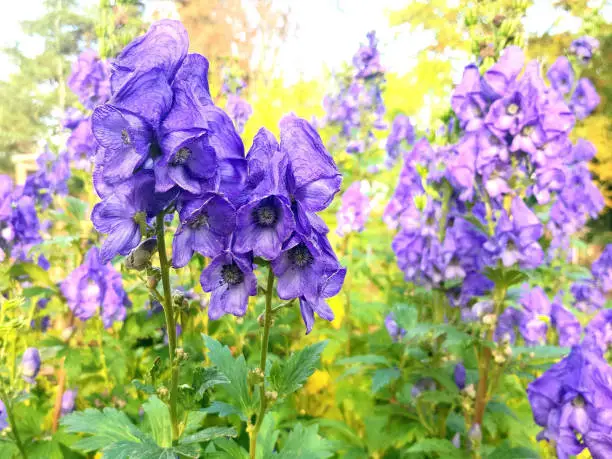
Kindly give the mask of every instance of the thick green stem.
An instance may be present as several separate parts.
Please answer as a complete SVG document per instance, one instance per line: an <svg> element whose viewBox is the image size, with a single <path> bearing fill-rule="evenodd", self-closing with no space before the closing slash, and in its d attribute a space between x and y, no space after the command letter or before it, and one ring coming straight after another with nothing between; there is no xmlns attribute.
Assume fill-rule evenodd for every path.
<svg viewBox="0 0 612 459"><path fill-rule="evenodd" d="M7 400L6 405L5 403L8 418L12 431L16 446L17 446L23 458L26 459L28 458L25 448L24 444L23 444L19 434L13 411L13 407L12 402Z"/></svg>
<svg viewBox="0 0 612 459"><path fill-rule="evenodd" d="M177 441L179 436L178 415L177 409L179 368L178 363L175 358L177 342L176 329L172 299L169 272L169 265L166 251L164 235L164 213L162 212L157 217L156 224L157 228L157 241L164 297L163 309L165 317L169 348L169 354L171 370L171 377L169 407L172 429L173 441Z"/></svg>
<svg viewBox="0 0 612 459"><path fill-rule="evenodd" d="M272 321L272 295L274 284L274 274L270 265L268 276L266 289L265 306L264 320L261 349L260 364L259 368L262 379L260 387L260 406L255 425L250 430L250 459L255 459L256 455L257 440L257 436L264 418L267 406L267 402L265 390L265 376L269 338Z"/></svg>

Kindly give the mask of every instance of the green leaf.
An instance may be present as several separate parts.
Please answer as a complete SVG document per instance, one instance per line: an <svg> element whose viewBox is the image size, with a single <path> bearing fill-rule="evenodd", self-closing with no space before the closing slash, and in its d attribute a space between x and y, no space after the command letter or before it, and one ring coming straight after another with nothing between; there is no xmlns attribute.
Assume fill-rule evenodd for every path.
<svg viewBox="0 0 612 459"><path fill-rule="evenodd" d="M257 443L258 445L256 453L256 459L266 459L274 456L274 451L280 431L275 430L275 425L273 417L271 413L267 413L265 416L260 428L257 438Z"/></svg>
<svg viewBox="0 0 612 459"><path fill-rule="evenodd" d="M232 459L246 459L248 456L248 452L232 440L221 438L223 439L216 439L214 442L215 446L225 452L226 454L224 457Z"/></svg>
<svg viewBox="0 0 612 459"><path fill-rule="evenodd" d="M325 459L331 457L334 453L331 442L322 438L318 434L318 425L313 425L306 427L298 423L288 436L284 443L282 450L276 457L279 459Z"/></svg>
<svg viewBox="0 0 612 459"><path fill-rule="evenodd" d="M246 421L246 418L242 412L238 408L233 405L224 402L218 401L214 401L210 406L201 410L203 412L211 414L216 414L220 417L227 417L233 415L239 415L242 420Z"/></svg>
<svg viewBox="0 0 612 459"><path fill-rule="evenodd" d="M164 447L168 447L172 446L172 426L168 406L156 396L151 396L148 401L143 404L143 408L153 437L159 446Z"/></svg>
<svg viewBox="0 0 612 459"><path fill-rule="evenodd" d="M388 360L384 356L372 354L368 354L364 355L359 355L346 358L340 360L336 363L339 365L362 364L360 365L382 365L389 366L390 364Z"/></svg>
<svg viewBox="0 0 612 459"><path fill-rule="evenodd" d="M29 287L23 289L23 295L25 298L29 298L42 295L50 295L54 293L51 289L43 287Z"/></svg>
<svg viewBox="0 0 612 459"><path fill-rule="evenodd" d="M141 381L137 380L133 380L132 383L136 388L136 389L149 395L153 395L156 392L154 387L148 384L142 383Z"/></svg>
<svg viewBox="0 0 612 459"><path fill-rule="evenodd" d="M535 451L525 447L510 447L507 441L502 444L498 447L490 454L485 458L490 459L514 459L518 458L525 459L537 459L541 456Z"/></svg>
<svg viewBox="0 0 612 459"><path fill-rule="evenodd" d="M168 452L153 442L148 442L144 443L138 442L120 441L111 444L103 448L103 458L106 459L162 459L174 459L175 455L169 455Z"/></svg>
<svg viewBox="0 0 612 459"><path fill-rule="evenodd" d="M86 217L86 212L89 207L88 203L77 198L72 196L68 196L64 199L66 199L68 212L79 220L84 220Z"/></svg>
<svg viewBox="0 0 612 459"><path fill-rule="evenodd" d="M396 380L401 376L401 371L397 368L385 368L383 369L379 369L374 372L372 379L372 392L376 393L391 383Z"/></svg>
<svg viewBox="0 0 612 459"><path fill-rule="evenodd" d="M418 320L418 312L415 306L403 304L400 304L395 306L393 310L394 317L398 325L403 329L407 330L413 328L417 324Z"/></svg>
<svg viewBox="0 0 612 459"><path fill-rule="evenodd" d="M226 375L217 368L213 367L206 368L202 367L197 367L193 376L193 387L196 388L196 394L201 399L207 390L219 384L229 384L230 382Z"/></svg>
<svg viewBox="0 0 612 459"><path fill-rule="evenodd" d="M455 447L452 442L446 439L432 438L426 438L419 441L405 451L409 453L438 453L440 457L449 458L461 458L466 457L465 453Z"/></svg>
<svg viewBox="0 0 612 459"><path fill-rule="evenodd" d="M179 444L185 445L203 442L210 441L217 438L224 437L233 437L237 436L237 431L232 427L213 426L202 430L191 435L186 436L179 441Z"/></svg>
<svg viewBox="0 0 612 459"><path fill-rule="evenodd" d="M37 286L46 287L55 291L56 290L55 286L50 277L48 272L36 264L32 263L18 263L11 266L9 270L9 275L14 278L26 276Z"/></svg>
<svg viewBox="0 0 612 459"><path fill-rule="evenodd" d="M214 339L206 335L202 335L209 350L208 355L211 361L218 369L231 383L223 386L224 390L232 399L241 410L244 415L250 414L252 410L252 405L247 382L247 366L244 356L240 355L238 358L234 359L229 348L224 346Z"/></svg>
<svg viewBox="0 0 612 459"><path fill-rule="evenodd" d="M78 433L91 434L91 437L84 438L71 445L72 448L81 450L87 452L92 452L103 448L108 445L119 441L136 442L141 442L146 437L130 420L125 414L113 408L105 408L102 412L94 409L87 409L81 412L76 412L62 417L61 423L69 433Z"/></svg>
<svg viewBox="0 0 612 459"><path fill-rule="evenodd" d="M514 285L523 283L528 280L529 276L524 272L519 270L503 268L485 268L485 275L499 287L508 288Z"/></svg>
<svg viewBox="0 0 612 459"><path fill-rule="evenodd" d="M542 346L526 347L519 346L511 348L515 357L527 357L530 364L535 363L539 363L552 361L556 361L559 359L568 355L571 349L567 347L562 347L546 345Z"/></svg>
<svg viewBox="0 0 612 459"><path fill-rule="evenodd" d="M305 383L315 370L320 360L320 356L328 341L323 341L307 347L293 354L285 361L279 360L275 361L270 371L269 381L272 389L278 392L279 397L283 397L296 391Z"/></svg>

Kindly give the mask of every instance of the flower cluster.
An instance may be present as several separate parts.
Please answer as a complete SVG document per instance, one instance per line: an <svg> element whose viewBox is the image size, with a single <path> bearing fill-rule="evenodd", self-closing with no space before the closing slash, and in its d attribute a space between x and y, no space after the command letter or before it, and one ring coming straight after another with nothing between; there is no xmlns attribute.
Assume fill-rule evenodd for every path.
<svg viewBox="0 0 612 459"><path fill-rule="evenodd" d="M132 305L123 287L121 274L109 264L102 263L98 248L94 247L89 250L82 265L76 268L61 284L61 291L65 298L69 307L77 318L84 321L88 320L98 313L102 320L105 327L109 329L115 321L123 321L126 316L126 307Z"/></svg>
<svg viewBox="0 0 612 459"><path fill-rule="evenodd" d="M255 258L267 260L278 279L277 291L280 298L286 300L298 298L307 330L311 331L315 313L330 321L334 316L325 299L339 292L346 270L340 266L326 237L327 227L317 214L329 206L341 183L340 173L317 133L306 121L290 115L280 122L280 143L264 128L258 132L247 155L230 117L213 103L208 86L208 61L201 55L188 53L188 35L180 22L165 20L153 24L147 33L131 42L115 59L111 74L111 97L108 103L96 108L93 115L93 132L100 146L96 158L94 185L102 201L95 206L91 218L97 230L108 235L100 251L101 262L106 263L117 254L126 255L138 248L143 235L150 231L153 218L177 210L180 222L172 243L172 263L175 268L185 266L196 252L213 260L200 275L203 290L211 293L209 316L214 320L227 313L242 315L246 312L248 297L257 294L257 282L253 271Z"/></svg>
<svg viewBox="0 0 612 459"><path fill-rule="evenodd" d="M230 68L226 68L223 73L222 93L227 96L226 111L234 122L237 132L241 134L244 130L244 127L253 112L252 106L242 97L242 93L247 86L246 81L238 76Z"/></svg>
<svg viewBox="0 0 612 459"><path fill-rule="evenodd" d="M584 36L575 40L571 43L569 51L578 58L580 62L585 63L590 62L592 58L594 53L598 50L600 45L599 40L593 37L588 36Z"/></svg>
<svg viewBox="0 0 612 459"><path fill-rule="evenodd" d="M384 80L384 70L380 63L380 56L377 47L377 40L374 32L369 32L368 37L368 44L360 47L353 59L354 68L351 75L339 78L337 92L325 97L323 104L326 111L325 124L340 127L339 136L344 143L348 153L363 153L377 140L373 130L387 129L383 118L386 111L382 96Z"/></svg>
<svg viewBox="0 0 612 459"><path fill-rule="evenodd" d="M101 60L96 51L89 49L82 52L72 66L72 71L68 81L68 86L78 97L83 106L88 109L92 109L96 106L105 103L110 97L109 66L108 62Z"/></svg>
<svg viewBox="0 0 612 459"><path fill-rule="evenodd" d="M386 144L387 157L385 161L386 167L392 167L395 163L398 157L402 156L408 152L405 149L405 145L412 145L415 141L415 130L408 116L399 113L394 119L391 126L391 130L387 139Z"/></svg>
<svg viewBox="0 0 612 459"><path fill-rule="evenodd" d="M606 294L612 291L612 244L608 244L601 255L592 265L591 269L592 277L575 283L571 287L571 292L574 298L574 307L579 310L584 312L591 313L602 308L606 301Z"/></svg>
<svg viewBox="0 0 612 459"><path fill-rule="evenodd" d="M352 232L359 232L363 231L371 209L371 204L370 200L363 190L366 183L359 181L355 181L346 190L342 196L340 208L337 213L337 218L338 226L336 231L339 236L344 236Z"/></svg>
<svg viewBox="0 0 612 459"><path fill-rule="evenodd" d="M54 196L60 196L68 194L68 180L71 174L69 157L64 151L56 155L47 149L35 159L39 169L34 173L28 176L23 187L23 194L32 197L39 206L43 209L47 208L52 202Z"/></svg>
<svg viewBox="0 0 612 459"><path fill-rule="evenodd" d="M554 443L558 457L563 458L580 454L586 446L594 458L607 458L612 447L612 427L609 419L612 406L612 369L603 358L600 352L585 341L580 345L573 347L569 356L553 366L540 377L531 383L528 388L528 396L533 412L535 422L545 429L538 435L538 439L544 439Z"/></svg>

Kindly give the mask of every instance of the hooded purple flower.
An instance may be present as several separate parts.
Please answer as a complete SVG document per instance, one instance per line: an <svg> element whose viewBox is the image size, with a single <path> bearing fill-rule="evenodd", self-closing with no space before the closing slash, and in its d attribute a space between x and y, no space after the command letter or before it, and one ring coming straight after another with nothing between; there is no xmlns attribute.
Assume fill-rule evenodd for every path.
<svg viewBox="0 0 612 459"><path fill-rule="evenodd" d="M384 324L386 328L389 335L393 341L398 341L406 332L406 330L402 329L397 323L394 315L391 311L384 319Z"/></svg>
<svg viewBox="0 0 612 459"><path fill-rule="evenodd" d="M84 263L75 269L61 284L61 291L67 301L68 306L79 319L86 321L99 312L102 318L105 327L109 327L116 321L124 321L126 314L126 307L131 304L123 287L121 274L110 265L102 263L99 249L93 246L87 254Z"/></svg>
<svg viewBox="0 0 612 459"><path fill-rule="evenodd" d="M559 346L573 346L579 344L580 341L582 328L578 320L573 313L563 307L559 300L555 300L552 305L551 318L551 324L557 331L559 338Z"/></svg>
<svg viewBox="0 0 612 459"><path fill-rule="evenodd" d="M574 307L580 311L584 312L591 313L600 309L604 306L606 299L604 294L594 281L588 280L575 283L571 286L570 290L575 300Z"/></svg>
<svg viewBox="0 0 612 459"><path fill-rule="evenodd" d="M253 112L251 105L244 99L237 95L230 94L227 101L226 110L234 122L237 131L240 135L244 131L244 127Z"/></svg>
<svg viewBox="0 0 612 459"><path fill-rule="evenodd" d="M252 263L248 257L233 254L229 252L222 252L203 270L200 280L203 290L211 293L208 316L212 320L216 320L227 313L242 317L246 312L249 296L255 296L257 292L257 280L253 271Z"/></svg>
<svg viewBox="0 0 612 459"><path fill-rule="evenodd" d="M412 145L415 140L415 131L409 117L403 114L398 114L394 119L392 123L391 130L387 139L386 145L386 149L388 157L388 162L390 166L393 164L402 151L402 144Z"/></svg>
<svg viewBox="0 0 612 459"><path fill-rule="evenodd" d="M569 94L571 91L574 83L575 73L568 59L564 56L560 56L550 67L547 73L547 76L553 88L563 95Z"/></svg>
<svg viewBox="0 0 612 459"><path fill-rule="evenodd" d="M115 189L115 192L107 196L103 196L104 200L94 206L91 216L94 227L99 231L108 235L102 245L100 254L102 263L108 263L116 254L126 255L137 246L141 239L141 231L140 226L159 213L168 203L175 194L172 190L166 193L154 193L154 177L150 171L141 171Z"/></svg>
<svg viewBox="0 0 612 459"><path fill-rule="evenodd" d="M521 72L523 68L525 56L521 48L517 46L510 46L504 50L503 54L499 59L483 76L483 81L486 85L489 94L496 98L506 95L508 90L515 81L517 77ZM510 110L515 113L514 109Z"/></svg>
<svg viewBox="0 0 612 459"><path fill-rule="evenodd" d="M84 120L87 117L81 111L73 107L69 107L66 111L62 120L62 126L67 129L74 130L78 126L80 122Z"/></svg>
<svg viewBox="0 0 612 459"><path fill-rule="evenodd" d="M585 329L585 341L588 341L601 351L602 355L606 353L612 343L612 309L604 309L596 314L589 322Z"/></svg>
<svg viewBox="0 0 612 459"><path fill-rule="evenodd" d="M591 59L594 52L598 50L600 44L597 39L589 36L583 36L573 41L570 46L569 51L573 54L577 56L580 62L584 63L588 63Z"/></svg>
<svg viewBox="0 0 612 459"><path fill-rule="evenodd" d="M581 120L584 119L590 115L600 103L600 97L591 81L587 77L579 79L574 92L571 98L571 107L577 118Z"/></svg>
<svg viewBox="0 0 612 459"><path fill-rule="evenodd" d="M29 347L24 351L21 362L21 373L24 380L30 384L34 384L37 376L40 370L41 362L40 354L37 348Z"/></svg>
<svg viewBox="0 0 612 459"><path fill-rule="evenodd" d="M382 73L384 71L380 62L380 55L377 46L378 43L375 31L372 31L367 34L368 44L361 46L353 58L353 64L357 70L356 77L357 78L367 79Z"/></svg>
<svg viewBox="0 0 612 459"><path fill-rule="evenodd" d="M470 132L480 129L483 124L487 106L481 87L481 77L477 66L472 64L466 67L463 74L462 81L456 86L451 99L451 105L460 122L461 126L465 131Z"/></svg>
<svg viewBox="0 0 612 459"><path fill-rule="evenodd" d="M75 407L76 400L77 394L77 389L69 389L64 391L62 395L61 406L61 415L66 415L74 411Z"/></svg>
<svg viewBox="0 0 612 459"><path fill-rule="evenodd" d="M541 318L546 317L550 317L551 311L551 303L541 287L535 287L521 297L520 302L523 307L524 311L520 318L519 329L527 345L545 344L546 339L546 334L548 327L546 322Z"/></svg>
<svg viewBox="0 0 612 459"><path fill-rule="evenodd" d="M310 333L314 324L314 313L324 320L331 321L335 318L334 313L325 300L338 294L342 287L346 274L346 268L332 265L325 269L321 277L317 282L317 291L315 297L302 296L299 298L301 314L306 328L306 334Z"/></svg>
<svg viewBox="0 0 612 459"><path fill-rule="evenodd" d="M454 372L454 379L455 383L460 390L464 390L466 383L466 370L464 364L460 362L455 365Z"/></svg>
<svg viewBox="0 0 612 459"><path fill-rule="evenodd" d="M337 213L337 218L338 226L336 231L341 237L351 232L361 232L364 228L370 212L371 205L368 197L361 189L363 184L360 180L351 184L343 194L341 200L341 206Z"/></svg>
<svg viewBox="0 0 612 459"><path fill-rule="evenodd" d="M288 195L286 179L288 168L288 157L285 151L281 150L273 134L262 128L255 137L251 148L247 156L248 168L247 191L249 195L249 201L239 209L237 216L237 228L235 236L234 250L240 253L246 253L252 251L254 255L269 260L277 258L281 252L283 244L288 240L295 228L295 222Z"/></svg>
<svg viewBox="0 0 612 459"><path fill-rule="evenodd" d="M315 213L327 208L340 188L342 178L333 159L322 143L320 136L307 121L293 116L287 116L280 122L280 146L281 152L289 157L289 167L287 177L287 188L290 196L297 225L297 231L304 235L309 236L313 227L320 232L324 226Z"/></svg>
<svg viewBox="0 0 612 459"><path fill-rule="evenodd" d="M82 52L72 66L72 72L68 80L68 87L75 93L86 108L91 109L98 105L106 102L110 95L109 69L107 63L102 61L94 50L89 49Z"/></svg>
<svg viewBox="0 0 612 459"><path fill-rule="evenodd" d="M209 257L214 257L226 248L230 234L234 231L235 227L236 214L233 205L222 196L214 194L208 194L203 196L185 200L181 203L179 214L181 223L174 236L173 242L172 263L176 268L185 266L190 261L194 251Z"/></svg>
<svg viewBox="0 0 612 459"><path fill-rule="evenodd" d="M90 158L94 155L97 147L97 143L92 131L91 118L86 118L78 123L72 132L66 144L68 152L73 159L78 159L82 157Z"/></svg>
<svg viewBox="0 0 612 459"><path fill-rule="evenodd" d="M602 290L607 293L612 290L612 244L608 244L604 249L600 256L592 265L591 270L594 277L601 286Z"/></svg>

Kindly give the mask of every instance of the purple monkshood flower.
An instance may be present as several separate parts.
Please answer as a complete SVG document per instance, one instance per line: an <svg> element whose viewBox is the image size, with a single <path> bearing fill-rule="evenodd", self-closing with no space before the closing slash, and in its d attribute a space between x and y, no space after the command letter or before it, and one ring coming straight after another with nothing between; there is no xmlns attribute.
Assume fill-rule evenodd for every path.
<svg viewBox="0 0 612 459"><path fill-rule="evenodd" d="M588 36L583 36L573 41L570 46L569 51L573 54L577 56L580 62L584 63L588 63L591 59L594 52L598 50L600 44L598 39Z"/></svg>
<svg viewBox="0 0 612 459"><path fill-rule="evenodd" d="M315 320L314 313L325 320L332 321L335 317L333 312L325 300L338 294L342 287L346 274L346 268L338 266L326 269L323 273L322 276L318 281L317 290L315 297L309 297L305 295L299 298L301 314L306 328L306 334L311 332Z"/></svg>
<svg viewBox="0 0 612 459"><path fill-rule="evenodd" d="M84 263L75 269L61 284L61 290L69 307L78 319L85 321L99 313L106 328L110 327L116 321L124 321L126 314L126 307L131 304L122 284L122 275L111 266L113 265L103 263L98 248L92 247L87 254Z"/></svg>
<svg viewBox="0 0 612 459"><path fill-rule="evenodd" d="M8 413L7 412L6 407L3 401L1 399L0 401L0 431L2 431L8 427L9 427Z"/></svg>
<svg viewBox="0 0 612 459"><path fill-rule="evenodd" d="M390 312L385 318L384 323L388 333L393 341L398 341L406 332L406 330L402 329L397 323L394 316L393 312Z"/></svg>
<svg viewBox="0 0 612 459"><path fill-rule="evenodd" d="M612 343L612 309L604 309L595 315L588 324L585 329L585 341L589 341L593 345L601 351L602 355L606 353Z"/></svg>
<svg viewBox="0 0 612 459"><path fill-rule="evenodd" d="M29 347L24 351L21 362L21 373L24 380L29 383L33 384L40 370L41 362L40 354L37 348Z"/></svg>
<svg viewBox="0 0 612 459"><path fill-rule="evenodd" d="M393 164L402 151L402 146L404 142L408 145L412 145L415 140L415 131L413 126L410 121L409 117L403 114L398 114L394 119L392 123L391 130L387 139L386 145L387 157L388 155L387 162L390 167Z"/></svg>
<svg viewBox="0 0 612 459"><path fill-rule="evenodd" d="M341 205L337 213L337 218L338 226L336 231L339 236L344 236L352 232L361 232L364 228L370 212L370 200L366 194L362 191L363 182L358 181L351 184L343 194L341 200Z"/></svg>
<svg viewBox="0 0 612 459"><path fill-rule="evenodd" d="M612 244L608 244L604 249L600 256L592 265L591 270L594 277L605 293L612 291Z"/></svg>
<svg viewBox="0 0 612 459"><path fill-rule="evenodd" d="M587 77L579 79L571 99L571 107L577 118L581 120L584 119L590 115L600 103L600 98L592 82Z"/></svg>
<svg viewBox="0 0 612 459"><path fill-rule="evenodd" d="M172 190L165 193L154 193L154 178L151 171L142 170L114 190L113 194L102 196L103 200L94 206L91 216L94 227L102 233L108 234L102 245L100 255L102 263L108 263L116 254L126 255L138 245L141 239L141 224L145 224L167 206L176 193Z"/></svg>
<svg viewBox="0 0 612 459"><path fill-rule="evenodd" d="M480 73L478 67L473 64L466 67L463 74L462 81L456 86L451 99L451 105L460 122L461 126L465 131L470 132L480 129L483 124L487 106L482 90Z"/></svg>
<svg viewBox="0 0 612 459"><path fill-rule="evenodd" d="M547 75L552 87L560 93L560 94L565 95L569 94L572 89L574 83L575 73L568 59L564 56L560 56L548 70Z"/></svg>
<svg viewBox="0 0 612 459"><path fill-rule="evenodd" d="M68 152L73 160L83 157L88 158L94 155L97 147L97 143L92 131L91 122L91 118L86 118L78 123L76 127L73 130L66 144Z"/></svg>
<svg viewBox="0 0 612 459"><path fill-rule="evenodd" d="M368 44L361 46L353 58L353 64L357 71L355 77L365 79L375 76L384 72L384 70L380 62L380 55L376 45L378 44L375 31L372 31L367 34Z"/></svg>
<svg viewBox="0 0 612 459"><path fill-rule="evenodd" d="M239 96L234 94L230 94L227 101L226 110L234 122L237 131L240 135L244 131L244 127L253 112L251 105L244 99Z"/></svg>
<svg viewBox="0 0 612 459"><path fill-rule="evenodd" d="M77 389L68 389L62 394L61 407L61 415L66 415L74 411L75 407L76 400L77 394Z"/></svg>
<svg viewBox="0 0 612 459"><path fill-rule="evenodd" d="M195 251L205 256L214 257L226 248L230 234L235 230L236 215L234 207L228 200L218 194L206 194L200 197L184 197L179 206L180 224L174 236L173 242L172 263L175 268L182 267L189 263Z"/></svg>
<svg viewBox="0 0 612 459"><path fill-rule="evenodd" d="M560 300L555 300L552 305L551 316L551 324L557 331L559 338L559 346L574 346L579 344L580 342L582 328L578 320L573 313L562 306Z"/></svg>
<svg viewBox="0 0 612 459"><path fill-rule="evenodd" d="M464 365L460 362L455 365L454 372L454 379L455 383L460 390L464 389L466 384L466 370Z"/></svg>
<svg viewBox="0 0 612 459"><path fill-rule="evenodd" d="M211 292L208 315L210 319L215 320L228 313L237 316L243 316L246 312L249 296L255 296L257 292L257 280L253 271L253 264L249 257L225 252L219 253L203 271L200 279L202 287L205 292Z"/></svg>
<svg viewBox="0 0 612 459"><path fill-rule="evenodd" d="M503 54L499 59L483 76L483 82L486 86L486 90L488 95L495 99L505 95L523 69L525 56L521 48L517 46L510 46L504 50Z"/></svg>
<svg viewBox="0 0 612 459"><path fill-rule="evenodd" d="M64 128L72 130L76 128L80 122L86 118L84 114L79 110L73 107L69 107L66 111L62 120L62 125Z"/></svg>
<svg viewBox="0 0 612 459"><path fill-rule="evenodd" d="M255 256L270 260L278 257L284 244L292 234L295 228L295 222L286 182L289 157L286 151L280 147L273 134L262 128L255 137L247 156L248 169L247 190L249 194L249 201L239 209L237 216L237 227L235 235L234 250L239 253L246 253L252 251Z"/></svg>
<svg viewBox="0 0 612 459"><path fill-rule="evenodd" d="M86 108L91 109L98 105L106 102L110 95L109 66L106 62L102 61L94 50L89 49L82 52L72 66L72 72L68 80L68 86L78 97L81 102Z"/></svg>
<svg viewBox="0 0 612 459"><path fill-rule="evenodd" d="M545 429L538 436L538 440L544 439L555 443L558 457L563 458L580 454L586 446L595 458L609 457L612 431L608 418L612 405L612 369L597 350L584 343L582 345L573 347L570 355L555 365L528 386L527 391L535 422Z"/></svg>
<svg viewBox="0 0 612 459"><path fill-rule="evenodd" d="M606 301L605 295L595 282L591 280L585 280L587 281L576 282L571 286L570 290L574 298L574 307L580 311L584 312L591 313L600 309L603 307Z"/></svg>

